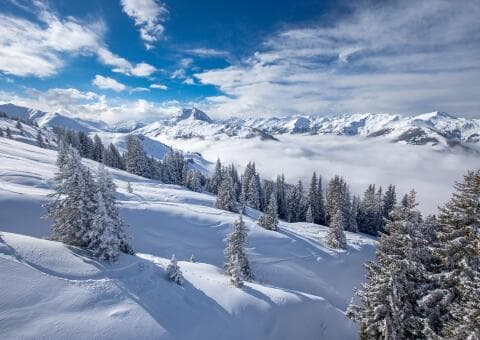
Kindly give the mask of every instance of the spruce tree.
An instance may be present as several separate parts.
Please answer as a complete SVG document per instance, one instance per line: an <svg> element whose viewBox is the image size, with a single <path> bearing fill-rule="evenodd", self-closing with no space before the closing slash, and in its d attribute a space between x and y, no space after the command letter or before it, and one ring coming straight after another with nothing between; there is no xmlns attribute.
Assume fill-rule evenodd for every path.
<svg viewBox="0 0 480 340"><path fill-rule="evenodd" d="M216 208L228 211L235 212L237 211L237 203L235 200L235 196L233 192L232 182L230 177L226 176L220 186L216 200L215 205Z"/></svg>
<svg viewBox="0 0 480 340"><path fill-rule="evenodd" d="M322 178L320 177L318 178L317 193L317 209L316 207L317 213L317 220L314 222L318 224L325 225L326 223L326 214L325 210L324 197L322 183Z"/></svg>
<svg viewBox="0 0 480 340"><path fill-rule="evenodd" d="M275 192L276 194L277 207L277 211L279 216L279 218L286 219L287 217L287 200L286 191L285 178L283 174L278 176L277 176Z"/></svg>
<svg viewBox="0 0 480 340"><path fill-rule="evenodd" d="M221 184L222 186L223 179L222 174L223 176L222 165L220 159L217 159L217 161L215 167L214 172L211 179L209 189L214 195L218 194Z"/></svg>
<svg viewBox="0 0 480 340"><path fill-rule="evenodd" d="M10 128L7 126L6 131L6 136L7 138L12 139L12 136Z"/></svg>
<svg viewBox="0 0 480 340"><path fill-rule="evenodd" d="M133 135L129 135L127 141L126 161L126 170L130 173L141 176L148 177L147 157L144 150L142 145L138 137Z"/></svg>
<svg viewBox="0 0 480 340"><path fill-rule="evenodd" d="M318 210L319 206L318 202L319 198L318 191L318 184L317 179L315 171L312 176L312 177L307 195L307 212L306 221L311 223L319 221L319 214Z"/></svg>
<svg viewBox="0 0 480 340"><path fill-rule="evenodd" d="M37 146L39 146L41 148L45 148L45 144L44 142L40 131L38 131L36 139Z"/></svg>
<svg viewBox="0 0 480 340"><path fill-rule="evenodd" d="M348 315L361 323L361 339L418 339L425 338L423 331L423 317L418 302L424 294L423 290L426 276L426 271L423 265L422 255L427 246L427 241L421 231L421 215L416 209L415 192L411 191L408 197L407 206L399 206L395 208L386 224L386 230L388 234L381 234L376 255L376 261L367 263L367 281L357 293L362 303L361 306L349 306Z"/></svg>
<svg viewBox="0 0 480 340"><path fill-rule="evenodd" d="M83 247L88 247L88 235L92 228L92 223L96 208L95 195L96 189L89 171L82 165L80 156L77 150L67 145L59 154L59 159L57 163L59 167L58 171L55 175L55 193L48 195L54 199L46 205L47 209L47 216L53 220L51 239L68 244Z"/></svg>
<svg viewBox="0 0 480 340"><path fill-rule="evenodd" d="M258 222L258 225L266 229L276 231L278 226L278 221L277 206L276 197L275 193L272 193L266 210L266 213L261 215Z"/></svg>
<svg viewBox="0 0 480 340"><path fill-rule="evenodd" d="M166 270L167 275L168 279L174 282L180 286L183 282L183 275L179 265L174 254L173 254L167 267Z"/></svg>
<svg viewBox="0 0 480 340"><path fill-rule="evenodd" d="M348 222L345 217L344 213L342 209L338 209L337 211L331 220L330 224L330 228L326 236L325 241L326 245L332 248L339 249L346 249L347 243L346 237L344 231L346 226Z"/></svg>
<svg viewBox="0 0 480 340"><path fill-rule="evenodd" d="M247 230L243 221L242 215L240 215L238 220L235 221L233 225L232 231L229 235L227 241L227 246L224 252L226 260L225 265L226 273L232 277L238 270L240 273L240 278L247 281L253 279L253 276L245 249L247 242Z"/></svg>
<svg viewBox="0 0 480 340"><path fill-rule="evenodd" d="M92 151L92 159L98 162L103 162L103 156L105 148L99 136L95 134L94 139Z"/></svg>
<svg viewBox="0 0 480 340"><path fill-rule="evenodd" d="M442 324L436 330L440 335L447 338L470 339L480 339L480 259L479 238L480 216L480 170L468 172L464 177L463 181L455 183L455 191L450 199L440 210L438 221L439 226L436 235L439 241L434 250L434 255L441 259L440 270L431 275L436 289L432 291L426 299L432 299L435 303L437 310L442 311L440 319L431 318L431 325Z"/></svg>

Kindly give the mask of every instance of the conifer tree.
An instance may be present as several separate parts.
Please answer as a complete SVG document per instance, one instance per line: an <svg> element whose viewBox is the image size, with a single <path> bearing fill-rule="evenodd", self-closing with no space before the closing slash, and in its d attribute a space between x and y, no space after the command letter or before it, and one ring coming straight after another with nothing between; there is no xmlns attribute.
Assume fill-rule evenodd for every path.
<svg viewBox="0 0 480 340"><path fill-rule="evenodd" d="M388 218L390 213L392 212L397 202L396 201L396 192L395 185L389 184L388 188L383 197L383 203L382 201L383 206L382 209L384 218Z"/></svg>
<svg viewBox="0 0 480 340"><path fill-rule="evenodd" d="M258 222L258 225L266 229L276 231L278 226L278 218L277 209L276 194L272 192L266 211L266 213L261 215Z"/></svg>
<svg viewBox="0 0 480 340"><path fill-rule="evenodd" d="M277 210L279 218L286 219L287 217L287 198L286 191L285 178L283 174L278 176L277 176L275 192L276 194L277 206Z"/></svg>
<svg viewBox="0 0 480 340"><path fill-rule="evenodd" d="M325 225L326 223L326 214L325 207L323 190L322 183L322 178L320 177L318 178L317 195L317 217L318 219L314 222L318 224Z"/></svg>
<svg viewBox="0 0 480 340"><path fill-rule="evenodd" d="M436 334L447 338L470 339L480 339L480 314L479 310L480 302L480 251L479 247L480 239L479 233L480 221L480 170L467 172L462 182L455 183L455 191L449 201L441 208L438 218L438 226L436 236L439 242L435 243L434 254L441 262L439 267L431 276L435 289L431 291L425 300L430 302L430 307L433 303L439 313L429 317L429 324Z"/></svg>
<svg viewBox="0 0 480 340"><path fill-rule="evenodd" d="M127 192L129 193L133 193L133 189L131 183L132 182L127 182Z"/></svg>
<svg viewBox="0 0 480 340"><path fill-rule="evenodd" d="M58 161L59 169L55 176L55 192L49 196L55 199L46 205L47 209L47 217L51 218L54 222L52 226L52 233L51 238L67 244L84 247L88 247L88 235L92 228L92 223L96 208L95 195L96 188L94 187L93 180L90 174L81 162L81 158L77 150L67 145L64 150L60 152Z"/></svg>
<svg viewBox="0 0 480 340"><path fill-rule="evenodd" d="M186 179L186 186L191 190L197 192L201 192L202 188L200 180L200 173L196 170L188 170L187 176Z"/></svg>
<svg viewBox="0 0 480 340"><path fill-rule="evenodd" d="M130 173L141 176L148 177L148 173L147 158L145 152L141 143L137 136L129 135L127 141L127 149L125 157L126 159L126 170Z"/></svg>
<svg viewBox="0 0 480 340"><path fill-rule="evenodd" d="M102 162L103 160L104 149L105 149L103 144L99 136L95 134L94 139L92 151L92 159L98 162Z"/></svg>
<svg viewBox="0 0 480 340"><path fill-rule="evenodd" d="M325 242L329 247L337 249L346 249L347 243L346 237L344 231L347 224L347 220L346 219L344 213L342 209L338 209L335 214L331 220L330 227L328 234L326 235Z"/></svg>
<svg viewBox="0 0 480 340"><path fill-rule="evenodd" d="M173 254L167 267L166 270L168 279L174 282L180 286L183 282L183 275L179 265L174 254Z"/></svg>
<svg viewBox="0 0 480 340"><path fill-rule="evenodd" d="M227 246L224 252L226 260L225 265L226 273L232 277L235 274L240 273L240 278L247 281L253 279L253 276L245 249L247 242L247 230L243 221L242 215L240 215L238 220L234 222L232 231L229 235L227 241Z"/></svg>
<svg viewBox="0 0 480 340"><path fill-rule="evenodd" d="M318 221L319 221L319 211L318 213L319 204L318 199L319 201L318 192L318 184L316 174L314 171L310 184L310 185L307 196L307 212L306 221L312 223Z"/></svg>
<svg viewBox="0 0 480 340"><path fill-rule="evenodd" d="M216 200L215 205L216 208L228 211L235 212L237 211L237 203L235 200L235 196L233 192L232 182L230 177L226 176L220 186Z"/></svg>
<svg viewBox="0 0 480 340"><path fill-rule="evenodd" d="M378 248L376 253L377 261L367 263L367 281L357 293L363 306L349 306L348 315L361 322L361 339L412 339L425 338L422 333L423 318L418 303L423 294L422 289L425 279L425 270L421 256L427 244L426 240L421 232L421 214L416 210L415 193L413 189L408 196L407 206L398 206L390 216L391 220L387 221L386 230L388 234L381 234Z"/></svg>
<svg viewBox="0 0 480 340"><path fill-rule="evenodd" d="M7 126L6 131L6 136L7 138L12 139L12 136L10 128Z"/></svg>
<svg viewBox="0 0 480 340"><path fill-rule="evenodd" d="M229 275L231 284L236 287L239 288L243 286L243 283L241 271L241 262L240 262L238 254L234 254L231 265L227 270L227 272Z"/></svg>
<svg viewBox="0 0 480 340"><path fill-rule="evenodd" d="M220 159L217 159L214 172L211 179L210 184L209 190L214 194L218 194L220 187L222 184L223 180L223 176L222 165Z"/></svg>

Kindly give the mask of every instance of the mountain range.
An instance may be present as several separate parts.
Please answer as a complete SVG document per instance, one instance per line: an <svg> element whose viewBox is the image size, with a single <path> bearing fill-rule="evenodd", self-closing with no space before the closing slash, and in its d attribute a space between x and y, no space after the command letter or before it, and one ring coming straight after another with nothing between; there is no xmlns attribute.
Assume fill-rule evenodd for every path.
<svg viewBox="0 0 480 340"><path fill-rule="evenodd" d="M439 148L448 148L459 147L470 150L476 150L480 144L480 119L473 119L458 117L439 111L411 116L404 116L396 114L384 114L362 113L325 116L300 116L257 118L231 118L220 120L212 119L204 112L196 108L186 108L180 111L177 116L167 119L163 119L147 124L125 124L109 125L100 121L92 121L69 117L58 113L49 113L10 104L0 105L0 111L6 113L9 117L33 120L41 126L58 126L86 132L117 132L141 134L151 138L186 139L192 138L209 139L244 138L253 138L258 137L264 140L275 140L280 136L286 134L319 135L358 136L373 138L384 138L392 142L405 143L415 145L429 145Z"/></svg>

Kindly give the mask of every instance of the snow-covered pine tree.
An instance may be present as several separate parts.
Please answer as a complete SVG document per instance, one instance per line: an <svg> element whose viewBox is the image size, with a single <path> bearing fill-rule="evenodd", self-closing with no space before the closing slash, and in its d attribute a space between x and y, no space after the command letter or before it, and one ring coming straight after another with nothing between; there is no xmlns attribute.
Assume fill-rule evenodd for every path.
<svg viewBox="0 0 480 340"><path fill-rule="evenodd" d="M430 306L434 305L436 311L440 312L433 316L427 316L430 324L437 335L447 338L464 339L480 339L480 238L479 234L480 222L480 170L466 172L462 182L455 183L455 191L450 199L440 210L438 218L437 238L439 242L435 243L434 255L441 260L440 265L431 277L435 287L424 300L430 301Z"/></svg>
<svg viewBox="0 0 480 340"><path fill-rule="evenodd" d="M147 157L140 141L137 136L129 135L127 139L127 150L125 155L126 169L128 172L137 175L146 177L148 176L148 172Z"/></svg>
<svg viewBox="0 0 480 340"><path fill-rule="evenodd" d="M258 174L257 175L256 173L252 175L249 185L248 194L247 198L246 203L248 206L258 210L261 210L262 202L262 194L260 180Z"/></svg>
<svg viewBox="0 0 480 340"><path fill-rule="evenodd" d="M325 225L326 223L326 212L325 208L324 195L322 183L322 177L320 176L318 177L317 196L318 196L317 203L317 210L318 220L314 222L318 224Z"/></svg>
<svg viewBox="0 0 480 340"><path fill-rule="evenodd" d="M296 222L304 220L305 216L305 203L303 195L303 186L300 180L296 186L291 187L287 195L287 218L288 222Z"/></svg>
<svg viewBox="0 0 480 340"><path fill-rule="evenodd" d="M92 151L92 159L98 162L102 162L103 160L104 149L105 149L103 144L99 136L95 134L94 139Z"/></svg>
<svg viewBox="0 0 480 340"><path fill-rule="evenodd" d="M201 175L198 170L190 169L187 174L186 183L187 188L188 188L193 191L198 192L202 192L202 187L200 179Z"/></svg>
<svg viewBox="0 0 480 340"><path fill-rule="evenodd" d="M276 209L277 209L276 194L272 192L266 211L266 213L261 215L258 221L258 225L266 229L276 231L278 226L278 215Z"/></svg>
<svg viewBox="0 0 480 340"><path fill-rule="evenodd" d="M326 234L325 241L326 245L332 248L339 249L346 249L347 243L346 236L344 232L346 226L348 222L346 218L342 209L338 209L335 214L331 220L330 224L330 228L327 235Z"/></svg>
<svg viewBox="0 0 480 340"><path fill-rule="evenodd" d="M6 131L6 136L7 138L12 139L12 136L10 128L7 126Z"/></svg>
<svg viewBox="0 0 480 340"><path fill-rule="evenodd" d="M223 181L223 176L222 165L220 159L218 158L216 162L214 172L211 178L209 187L209 191L216 195L219 191Z"/></svg>
<svg viewBox="0 0 480 340"><path fill-rule="evenodd" d="M279 218L286 219L287 217L287 198L285 181L285 177L283 174L277 176L275 192L276 194L277 206L277 210Z"/></svg>
<svg viewBox="0 0 480 340"><path fill-rule="evenodd" d="M17 129L21 131L23 128L23 127L20 121L18 119L17 122L15 126L16 128Z"/></svg>
<svg viewBox="0 0 480 340"><path fill-rule="evenodd" d="M387 221L386 230L388 234L381 234L376 255L376 262L367 262L367 281L357 293L362 303L361 306L350 306L347 314L361 323L361 339L419 339L426 338L423 332L423 318L418 303L419 299L422 298L426 274L422 257L427 246L427 241L421 231L421 214L416 210L415 193L413 189L408 196L407 206L398 205L390 216L391 219Z"/></svg>
<svg viewBox="0 0 480 340"><path fill-rule="evenodd" d="M360 202L358 216L357 220L358 226L359 231L365 233L376 236L379 229L378 223L378 219L376 199L376 192L374 184L370 184L364 194L362 201Z"/></svg>
<svg viewBox="0 0 480 340"><path fill-rule="evenodd" d="M168 279L174 282L180 286L183 282L183 275L179 265L174 254L173 254L167 267L166 270L167 275Z"/></svg>
<svg viewBox="0 0 480 340"><path fill-rule="evenodd" d="M226 261L225 264L226 273L231 276L232 276L238 265L240 268L240 272L241 278L247 281L253 279L253 275L245 249L247 242L247 230L244 223L242 215L240 213L239 219L234 222L232 230L227 239L227 245L224 252Z"/></svg>
<svg viewBox="0 0 480 340"><path fill-rule="evenodd" d="M232 179L228 176L226 176L220 186L216 200L215 205L216 208L228 211L235 212L238 210L237 203L235 199L235 196L233 192Z"/></svg>
<svg viewBox="0 0 480 340"><path fill-rule="evenodd" d="M314 172L312 176L310 184L307 195L307 200L306 204L307 210L306 217L306 221L312 223L319 220L318 207L318 185L316 173Z"/></svg>
<svg viewBox="0 0 480 340"><path fill-rule="evenodd" d="M88 158L92 159L93 147L93 142L91 138L84 132L82 131L78 131L78 139L80 144L79 146L79 150L82 157Z"/></svg>
<svg viewBox="0 0 480 340"><path fill-rule="evenodd" d="M256 172L255 167L255 163L249 162L246 167L244 173L241 178L241 202L243 205L247 205L247 202L250 196L250 189L251 185L250 183L252 179Z"/></svg>
<svg viewBox="0 0 480 340"><path fill-rule="evenodd" d="M40 148L45 148L45 143L43 139L42 135L40 131L38 131L36 138L36 142L37 146L42 147Z"/></svg>
<svg viewBox="0 0 480 340"><path fill-rule="evenodd" d="M358 196L354 195L351 202L350 209L349 219L348 224L348 229L346 230L353 232L358 232L358 228L357 219L359 206L360 200Z"/></svg>
<svg viewBox="0 0 480 340"><path fill-rule="evenodd" d="M396 195L396 190L395 185L390 184L387 189L387 190L384 195L382 200L383 208L382 207L383 212L383 216L384 218L388 218L390 213L393 211L397 202Z"/></svg>
<svg viewBox="0 0 480 340"><path fill-rule="evenodd" d="M346 205L346 199L347 187L345 182L343 178L339 175L335 175L330 181L328 185L325 203L326 212L328 225L330 225L330 221L336 214L338 209L344 209ZM346 211L343 211L345 217L347 216Z"/></svg>
<svg viewBox="0 0 480 340"><path fill-rule="evenodd" d="M65 146L64 155L59 151L59 159L56 161L59 167L58 171L55 175L55 193L48 195L54 199L46 204L47 210L47 216L53 220L51 239L68 244L83 247L88 247L88 235L91 229L96 206L95 197L96 189L92 178L89 172L82 164L80 155L78 151L70 146Z"/></svg>
<svg viewBox="0 0 480 340"><path fill-rule="evenodd" d="M97 174L97 189L101 194L107 214L112 223L110 233L118 242L118 249L122 252L129 254L133 254L134 252L129 242L124 230L126 226L122 219L120 217L116 199L116 187L110 174L103 164L99 164ZM105 239L105 235L104 237L103 242Z"/></svg>
<svg viewBox="0 0 480 340"><path fill-rule="evenodd" d="M107 148L105 148L102 158L103 163L108 166L111 167L121 169L125 169L125 163L123 157L112 143L111 142Z"/></svg>

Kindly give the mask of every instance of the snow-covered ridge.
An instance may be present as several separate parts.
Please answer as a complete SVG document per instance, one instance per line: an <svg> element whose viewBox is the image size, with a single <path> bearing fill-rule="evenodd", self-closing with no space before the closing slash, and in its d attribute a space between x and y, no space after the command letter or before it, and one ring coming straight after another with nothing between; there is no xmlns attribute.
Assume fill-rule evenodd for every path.
<svg viewBox="0 0 480 340"><path fill-rule="evenodd" d="M390 114L380 114L364 113L323 116L295 116L279 118L275 117L265 118L230 118L223 120L213 120L204 112L196 108L184 109L175 117L158 121L145 125L128 122L110 126L102 122L94 122L70 118L57 114L50 114L39 111L8 104L0 106L0 110L10 115L31 119L35 121L41 126L61 126L87 132L107 131L112 132L133 132L157 139L171 139L208 138L212 139L227 138L251 138L258 137L268 140L275 140L274 135L289 134L362 136L373 138L386 138L394 142L422 145L429 144L435 146L447 148L458 146L465 148L477 148L480 143L480 119L473 119L457 117L439 111L411 116L405 116Z"/></svg>

